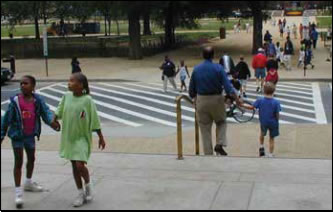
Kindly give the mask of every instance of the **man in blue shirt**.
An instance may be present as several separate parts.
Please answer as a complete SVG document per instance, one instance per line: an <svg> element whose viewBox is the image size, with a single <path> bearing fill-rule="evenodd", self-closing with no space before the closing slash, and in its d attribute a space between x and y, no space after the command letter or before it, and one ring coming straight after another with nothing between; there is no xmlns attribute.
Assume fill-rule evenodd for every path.
<svg viewBox="0 0 333 212"><path fill-rule="evenodd" d="M222 93L224 89L228 95L233 96L237 104L241 104L237 95L221 65L213 63L214 51L212 47L207 47L203 49L203 58L206 60L201 64L195 67L191 77L189 92L190 97L193 99L196 105L198 121L202 137L205 155L213 155L212 136L211 132L213 121L216 125L216 141L215 152L220 155L227 155L223 147L227 147L226 132L226 115L224 97Z"/></svg>

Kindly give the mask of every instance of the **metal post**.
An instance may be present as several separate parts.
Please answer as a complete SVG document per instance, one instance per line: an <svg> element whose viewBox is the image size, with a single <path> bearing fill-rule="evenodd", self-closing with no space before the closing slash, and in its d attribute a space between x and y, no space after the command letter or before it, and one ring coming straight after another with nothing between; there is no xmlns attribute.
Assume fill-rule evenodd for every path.
<svg viewBox="0 0 333 212"><path fill-rule="evenodd" d="M178 99L177 100L177 136L178 152L178 160L183 160L183 153L182 136L182 125L181 102L181 98L180 98Z"/></svg>
<svg viewBox="0 0 333 212"><path fill-rule="evenodd" d="M46 55L45 59L46 69L46 75L48 78L48 57Z"/></svg>
<svg viewBox="0 0 333 212"><path fill-rule="evenodd" d="M197 114L195 109L195 141L196 155L200 155L200 151L199 136L199 128L197 118Z"/></svg>

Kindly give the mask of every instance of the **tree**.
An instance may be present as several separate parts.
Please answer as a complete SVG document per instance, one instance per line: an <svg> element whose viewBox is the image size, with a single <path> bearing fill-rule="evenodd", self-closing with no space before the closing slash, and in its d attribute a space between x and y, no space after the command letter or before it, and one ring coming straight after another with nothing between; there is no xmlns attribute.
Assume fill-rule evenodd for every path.
<svg viewBox="0 0 333 212"><path fill-rule="evenodd" d="M112 1L97 1L96 4L98 11L101 12L104 17L105 29L105 36L109 35L110 37L111 33L111 12L113 5L114 7L114 2ZM108 26L107 24L108 22Z"/></svg>
<svg viewBox="0 0 333 212"><path fill-rule="evenodd" d="M142 52L141 43L140 24L140 13L134 8L132 8L128 10L128 18L129 28L128 30L130 39L129 48L129 58L132 59L142 59L143 55Z"/></svg>
<svg viewBox="0 0 333 212"><path fill-rule="evenodd" d="M259 48L263 47L263 32L262 34L263 26L263 10L268 7L269 3L270 2L262 1L250 1L249 3L249 7L251 8L253 16L253 37L252 54L255 54Z"/></svg>

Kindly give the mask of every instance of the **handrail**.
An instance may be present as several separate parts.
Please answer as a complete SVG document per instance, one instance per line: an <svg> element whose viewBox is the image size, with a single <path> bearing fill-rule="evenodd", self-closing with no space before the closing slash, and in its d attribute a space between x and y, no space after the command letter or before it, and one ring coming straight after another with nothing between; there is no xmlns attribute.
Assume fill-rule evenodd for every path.
<svg viewBox="0 0 333 212"><path fill-rule="evenodd" d="M176 97L176 101L177 109L176 107L177 117L177 144L178 160L182 160L184 159L183 155L183 151L182 132L182 115L181 104L181 100L184 99L188 102L194 105L194 103L188 96L184 95L179 95L181 96ZM197 115L195 110L195 147L196 155L200 155L199 138L199 128L197 120Z"/></svg>

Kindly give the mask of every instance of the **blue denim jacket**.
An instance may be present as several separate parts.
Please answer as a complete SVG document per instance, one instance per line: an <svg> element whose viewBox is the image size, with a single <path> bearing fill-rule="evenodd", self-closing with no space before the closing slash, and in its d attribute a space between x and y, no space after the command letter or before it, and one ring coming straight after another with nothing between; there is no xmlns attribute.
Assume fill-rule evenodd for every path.
<svg viewBox="0 0 333 212"><path fill-rule="evenodd" d="M8 133L8 137L15 141L19 141L24 138L23 123L20 107L19 106L18 95L10 98L10 103L6 112L4 116L1 121L1 140L5 137L7 133L7 129L9 128ZM51 125L53 118L53 114L48 107L43 99L38 94L33 94L35 101L35 108L36 118L35 129L34 134L39 140L41 132L41 117L47 125Z"/></svg>

